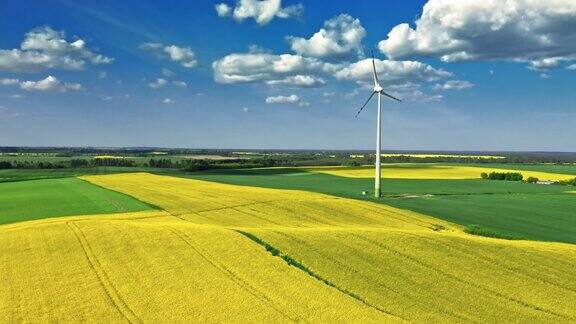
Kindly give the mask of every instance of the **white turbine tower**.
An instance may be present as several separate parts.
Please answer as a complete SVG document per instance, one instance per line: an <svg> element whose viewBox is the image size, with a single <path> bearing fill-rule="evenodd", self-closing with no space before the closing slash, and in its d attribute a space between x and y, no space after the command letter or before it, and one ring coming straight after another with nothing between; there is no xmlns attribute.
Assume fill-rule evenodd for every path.
<svg viewBox="0 0 576 324"><path fill-rule="evenodd" d="M377 123L376 146L376 151L375 174L375 190L374 194L377 199L381 196L381 184L380 186L381 178L381 95L384 95L388 97L397 101L401 102L401 100L385 92L381 86L378 78L376 70L374 56L372 52L372 62L374 85L374 89L372 93L361 108L360 108L355 117L357 117L366 106L375 94L379 95L378 96L377 105L378 103L377 114Z"/></svg>

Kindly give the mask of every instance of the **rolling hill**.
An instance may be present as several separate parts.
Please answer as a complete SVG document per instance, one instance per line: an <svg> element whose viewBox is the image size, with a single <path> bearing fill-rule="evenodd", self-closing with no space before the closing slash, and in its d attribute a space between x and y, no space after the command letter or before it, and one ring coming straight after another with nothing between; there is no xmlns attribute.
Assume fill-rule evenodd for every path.
<svg viewBox="0 0 576 324"><path fill-rule="evenodd" d="M568 244L492 239L465 234L457 225L416 213L380 204L303 191L257 188L140 173L84 177L87 181L131 196L157 206L163 210L92 217L55 218L0 226L0 275L13 280L3 282L0 294L0 315L3 321L101 320L138 322L175 320L222 321L231 318L248 321L356 321L371 322L394 321L521 321L555 322L576 320L573 302L576 297L576 246Z"/></svg>

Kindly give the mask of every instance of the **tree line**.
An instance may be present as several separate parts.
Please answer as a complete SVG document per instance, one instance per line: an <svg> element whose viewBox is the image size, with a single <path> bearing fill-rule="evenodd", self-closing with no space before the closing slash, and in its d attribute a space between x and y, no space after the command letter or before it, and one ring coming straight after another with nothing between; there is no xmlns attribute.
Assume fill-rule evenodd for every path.
<svg viewBox="0 0 576 324"><path fill-rule="evenodd" d="M483 172L480 177L483 179L494 180L517 181L523 181L523 174L516 172L493 172L487 173ZM571 179L561 180L552 182L552 184L559 185L576 186L576 178ZM524 180L525 182L530 183L538 183L539 179L531 176Z"/></svg>
<svg viewBox="0 0 576 324"><path fill-rule="evenodd" d="M125 159L93 159L89 160L85 159L73 159L69 160L53 162L41 161L0 161L0 169L59 169L74 168L111 166L109 167L132 167L137 166L133 160Z"/></svg>
<svg viewBox="0 0 576 324"><path fill-rule="evenodd" d="M520 173L516 172L493 172L487 173L483 172L481 173L481 177L482 179L495 180L516 181L522 181L524 176Z"/></svg>

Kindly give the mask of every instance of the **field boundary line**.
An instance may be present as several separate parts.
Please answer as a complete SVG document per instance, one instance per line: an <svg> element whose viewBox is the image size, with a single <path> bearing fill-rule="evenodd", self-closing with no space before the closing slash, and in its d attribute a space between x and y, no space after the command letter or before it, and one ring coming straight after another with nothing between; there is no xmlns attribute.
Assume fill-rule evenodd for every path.
<svg viewBox="0 0 576 324"><path fill-rule="evenodd" d="M167 225L171 232L179 238L198 254L198 255L215 268L222 272L241 288L253 296L262 301L284 317L292 321L297 322L301 320L286 313L270 299L236 274L228 268L222 263L211 259L196 246L190 242L190 237L185 233L171 226Z"/></svg>
<svg viewBox="0 0 576 324"><path fill-rule="evenodd" d="M159 206L144 200L140 199L137 197L128 194L124 192L106 187L106 186L95 183L84 177L91 176L98 176L96 175L81 175L83 176L75 177L78 179L100 188L106 190L128 197L140 202L148 206L153 210L161 210L159 211L165 210Z"/></svg>
<svg viewBox="0 0 576 324"><path fill-rule="evenodd" d="M236 232L244 236L259 245L265 248L272 256L281 258L290 266L292 266L302 271L311 277L320 281L326 285L333 288L346 295L360 302L366 306L374 309L381 313L406 321L406 319L398 315L394 314L368 302L368 301L361 296L340 287L327 279L322 277L300 262L294 259L287 254L276 248L252 233L236 230Z"/></svg>
<svg viewBox="0 0 576 324"><path fill-rule="evenodd" d="M117 290L103 268L91 247L85 235L77 224L74 224L74 221L68 221L66 223L78 240L91 268L95 273L103 288L113 305L128 322L133 323L140 323L142 321L127 304Z"/></svg>
<svg viewBox="0 0 576 324"><path fill-rule="evenodd" d="M158 212L166 212L163 210L154 211L146 210L144 211L117 213L96 214L78 215L60 216L38 219L34 219L12 223L0 224L0 229L4 231L10 231L17 230L34 226L53 225L63 223L72 222L95 221L114 221L133 220L137 220L153 218L168 217L173 216L167 212L165 215L131 216L127 217L122 215L130 214Z"/></svg>

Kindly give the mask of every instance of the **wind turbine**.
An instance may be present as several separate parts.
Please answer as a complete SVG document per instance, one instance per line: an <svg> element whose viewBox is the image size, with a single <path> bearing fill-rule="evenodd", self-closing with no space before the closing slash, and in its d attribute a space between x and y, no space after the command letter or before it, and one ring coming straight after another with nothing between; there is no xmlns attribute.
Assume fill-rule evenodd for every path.
<svg viewBox="0 0 576 324"><path fill-rule="evenodd" d="M376 146L376 151L375 174L375 190L374 194L377 199L381 196L381 188L380 184L381 180L381 96L383 95L388 97L401 103L401 100L385 92L380 84L377 74L375 64L374 56L372 51L372 63L373 71L374 87L373 91L363 105L356 114L355 117L357 117L362 111L370 101L375 94L377 94L377 106L378 104L377 113L377 123Z"/></svg>

